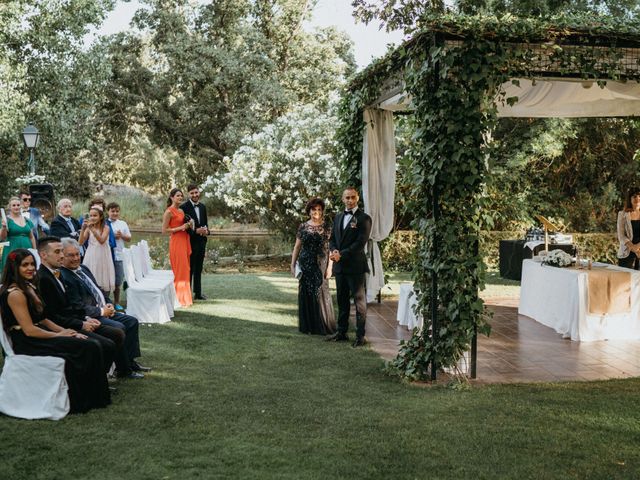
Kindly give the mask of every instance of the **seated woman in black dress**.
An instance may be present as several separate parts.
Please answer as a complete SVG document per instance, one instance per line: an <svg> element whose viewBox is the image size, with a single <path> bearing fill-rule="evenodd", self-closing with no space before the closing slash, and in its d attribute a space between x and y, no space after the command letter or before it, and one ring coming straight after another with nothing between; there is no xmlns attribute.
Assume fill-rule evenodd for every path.
<svg viewBox="0 0 640 480"><path fill-rule="evenodd" d="M302 272L299 281L298 301L299 305L299 330L303 333L327 335L335 332L335 317L328 282L331 275L331 262L328 255L328 242L331 232L331 226L324 221L324 202L318 198L313 198L307 203L305 211L311 218L306 222L301 224L298 229L292 257L291 268L292 274L296 276L296 260Z"/></svg>
<svg viewBox="0 0 640 480"><path fill-rule="evenodd" d="M635 187L629 190L625 200L625 205L623 210L618 212L617 223L617 234L620 245L618 253L618 265L624 267L639 270L640 266L640 189Z"/></svg>
<svg viewBox="0 0 640 480"><path fill-rule="evenodd" d="M71 413L83 413L93 408L106 407L110 402L110 394L106 377L103 368L102 350L99 343L73 330L62 328L50 320L43 318L43 303L34 284L36 269L34 255L27 249L17 249L9 253L4 268L0 290L0 309L3 327L9 336L16 354L59 357L65 359L65 376L68 384Z"/></svg>

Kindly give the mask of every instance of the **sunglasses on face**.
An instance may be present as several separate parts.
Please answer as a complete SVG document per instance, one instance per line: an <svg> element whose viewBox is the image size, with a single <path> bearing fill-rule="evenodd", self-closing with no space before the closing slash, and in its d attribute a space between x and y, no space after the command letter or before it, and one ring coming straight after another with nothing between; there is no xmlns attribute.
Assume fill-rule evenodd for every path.
<svg viewBox="0 0 640 480"><path fill-rule="evenodd" d="M21 200L24 202L31 202L31 197L25 197Z"/></svg>

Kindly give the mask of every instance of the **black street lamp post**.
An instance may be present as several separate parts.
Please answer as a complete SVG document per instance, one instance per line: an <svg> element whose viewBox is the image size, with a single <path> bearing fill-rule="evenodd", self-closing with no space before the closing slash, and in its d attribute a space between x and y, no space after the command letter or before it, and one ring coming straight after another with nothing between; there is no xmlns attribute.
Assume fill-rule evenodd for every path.
<svg viewBox="0 0 640 480"><path fill-rule="evenodd" d="M32 122L29 122L28 126L24 129L22 133L25 145L30 151L29 161L28 162L30 176L35 174L35 160L34 149L38 146L40 138L40 134L37 128L33 124Z"/></svg>

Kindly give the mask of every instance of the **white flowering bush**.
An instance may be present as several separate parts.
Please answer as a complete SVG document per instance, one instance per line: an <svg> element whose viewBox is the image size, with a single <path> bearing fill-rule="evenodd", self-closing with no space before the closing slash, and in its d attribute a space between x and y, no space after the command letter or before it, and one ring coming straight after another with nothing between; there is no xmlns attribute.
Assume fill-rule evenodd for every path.
<svg viewBox="0 0 640 480"><path fill-rule="evenodd" d="M338 122L333 113L322 112L309 105L302 105L295 108L255 134L244 138L241 145L232 156L224 159L226 172L216 177L209 177L204 185L205 194L223 200L229 207L243 214L256 215L267 228L290 237L294 234L300 221L305 218L304 207L309 198L318 196L327 202L327 208L331 208L331 198L340 180L340 171L336 156L335 128Z"/></svg>
<svg viewBox="0 0 640 480"><path fill-rule="evenodd" d="M572 256L562 250L557 249L555 250L551 250L544 258L542 263L546 265L557 267L566 267L572 265Z"/></svg>
<svg viewBox="0 0 640 480"><path fill-rule="evenodd" d="M39 184L44 183L45 179L45 175L28 174L17 178L16 177L15 181L18 186L22 186L34 184Z"/></svg>

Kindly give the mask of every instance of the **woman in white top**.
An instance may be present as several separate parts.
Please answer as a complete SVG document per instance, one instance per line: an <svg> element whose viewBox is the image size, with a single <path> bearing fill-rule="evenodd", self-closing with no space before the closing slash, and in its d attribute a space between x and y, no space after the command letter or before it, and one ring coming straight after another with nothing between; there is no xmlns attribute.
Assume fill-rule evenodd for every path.
<svg viewBox="0 0 640 480"><path fill-rule="evenodd" d="M627 268L638 270L640 269L640 188L633 187L629 190L625 200L624 210L618 212L617 223L617 234L620 245L618 253L618 265Z"/></svg>

